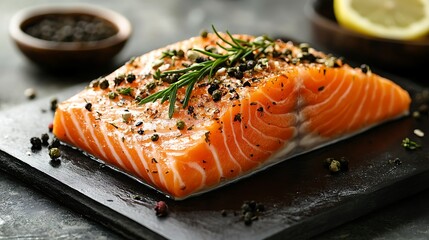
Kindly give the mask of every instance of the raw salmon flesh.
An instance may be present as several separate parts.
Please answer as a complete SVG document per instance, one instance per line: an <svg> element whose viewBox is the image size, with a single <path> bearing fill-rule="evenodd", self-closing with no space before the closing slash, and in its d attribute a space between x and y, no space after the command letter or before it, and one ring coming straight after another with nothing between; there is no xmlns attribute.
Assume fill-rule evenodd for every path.
<svg viewBox="0 0 429 240"><path fill-rule="evenodd" d="M264 41L272 44L254 50L244 59L230 59L213 69L211 74L204 75L195 83L185 105L186 86L178 87L174 100L172 96L142 104L143 99L171 86L180 79L181 73L160 76L163 72L188 68L214 59L193 49L199 49L222 55L228 52L224 49L229 47L219 36L232 42L231 35L209 33L208 36L199 36L158 49L131 60L111 74L91 82L89 86L76 95L58 105L53 122L53 133L59 140L76 147L101 160L141 180L148 185L174 199L182 199L216 188L284 160L356 134L376 125L408 114L411 100L409 94L393 82L373 73L369 68L353 68L338 59L320 52L306 45L296 45L278 40L270 42L265 38L242 35L234 35L240 44Z"/></svg>

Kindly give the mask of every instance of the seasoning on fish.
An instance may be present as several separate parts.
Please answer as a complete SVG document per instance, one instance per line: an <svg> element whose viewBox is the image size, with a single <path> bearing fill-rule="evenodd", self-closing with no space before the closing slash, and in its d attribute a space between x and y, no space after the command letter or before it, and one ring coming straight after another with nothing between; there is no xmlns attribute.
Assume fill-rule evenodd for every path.
<svg viewBox="0 0 429 240"><path fill-rule="evenodd" d="M182 199L211 190L290 158L351 136L387 121L409 114L410 96L401 87L365 68L352 68L340 58L335 58L318 51L306 44L299 47L290 42L261 37L219 33L214 28L214 32L170 45L135 58L104 78L98 85L87 87L74 96L58 105L53 122L55 136L62 141L77 147L98 158L142 180L152 187L174 199ZM119 76L133 76L119 85L115 85L115 79ZM86 102L91 102L91 112L85 109ZM128 112L131 117L124 121L123 112ZM115 98L109 97L109 92L119 93Z"/></svg>

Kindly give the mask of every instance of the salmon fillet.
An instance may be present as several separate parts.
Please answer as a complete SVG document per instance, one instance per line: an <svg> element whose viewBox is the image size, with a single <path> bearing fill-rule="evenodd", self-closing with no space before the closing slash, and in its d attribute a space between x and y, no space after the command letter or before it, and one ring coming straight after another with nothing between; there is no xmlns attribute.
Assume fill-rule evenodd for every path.
<svg viewBox="0 0 429 240"><path fill-rule="evenodd" d="M53 132L57 138L141 180L155 189L175 199L182 199L216 188L284 160L356 134L376 125L408 114L411 100L409 94L393 82L375 74L366 68L353 68L341 61L305 45L297 46L290 42L262 40L269 44L263 48L255 49L243 59L229 59L202 77L186 93L186 86L177 86L177 94L147 102L142 100L172 86L180 80L181 73L162 75L163 72L188 68L214 59L192 49L202 49L221 55L227 53L228 44L219 37L231 42L231 35L210 33L204 37L194 37L148 53L131 60L111 74L94 81L84 90L58 105L53 122ZM234 39L240 44L253 43L262 39L244 35L233 35Z"/></svg>

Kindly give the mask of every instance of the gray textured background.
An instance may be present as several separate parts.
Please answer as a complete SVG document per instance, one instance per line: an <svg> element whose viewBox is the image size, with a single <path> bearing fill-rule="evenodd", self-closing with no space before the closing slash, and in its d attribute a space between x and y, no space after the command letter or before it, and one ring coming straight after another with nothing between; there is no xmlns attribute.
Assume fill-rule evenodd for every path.
<svg viewBox="0 0 429 240"><path fill-rule="evenodd" d="M54 2L74 2L72 1L22 0L6 0L0 2L0 90L0 111L28 101L23 94L25 89L31 87L36 89L38 98L51 95L57 91L80 82L88 81L113 69L133 56L142 54L152 49L196 35L204 28L209 29L212 23L221 31L228 29L236 33L259 34L265 33L274 36L289 36L302 41L309 41L310 37L309 23L304 14L303 7L309 1L291 0L287 1L277 0L268 1L248 0L222 0L218 1L200 0L175 1L171 0L120 0L105 0L83 1L113 9L124 15L131 21L134 31L131 39L109 69L98 69L91 72L62 76L43 71L28 62L16 49L8 36L8 28L9 20L16 11L29 6ZM23 184L17 179L0 171L0 239L120 239L121 237L107 229L73 212L38 192ZM317 237L315 239L429 239L429 190L356 220Z"/></svg>

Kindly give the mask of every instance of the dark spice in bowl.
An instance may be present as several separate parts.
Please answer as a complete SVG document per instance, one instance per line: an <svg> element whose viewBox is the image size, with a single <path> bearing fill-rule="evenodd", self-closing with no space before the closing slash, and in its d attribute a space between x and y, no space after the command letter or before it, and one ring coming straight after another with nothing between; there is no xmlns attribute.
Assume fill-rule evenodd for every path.
<svg viewBox="0 0 429 240"><path fill-rule="evenodd" d="M101 67L108 66L112 60L122 49L131 35L131 24L125 17L114 11L99 6L87 4L62 4L58 5L43 5L31 7L22 10L18 12L12 17L9 28L11 37L20 51L34 63L46 69L52 70L81 69L98 69Z"/></svg>
<svg viewBox="0 0 429 240"><path fill-rule="evenodd" d="M36 38L43 39L43 40L61 42L78 42L99 41L111 37L119 31L112 23L100 18L88 15L65 15L53 14L51 15L42 16L41 19L37 19L34 23L30 24L23 29L24 32Z"/></svg>

